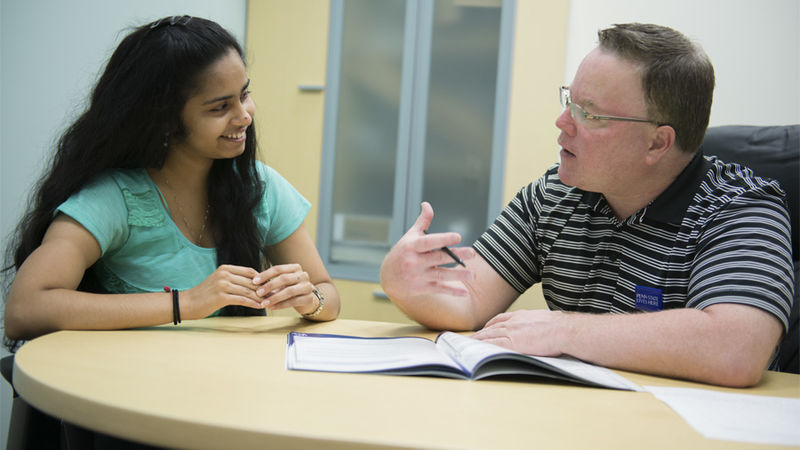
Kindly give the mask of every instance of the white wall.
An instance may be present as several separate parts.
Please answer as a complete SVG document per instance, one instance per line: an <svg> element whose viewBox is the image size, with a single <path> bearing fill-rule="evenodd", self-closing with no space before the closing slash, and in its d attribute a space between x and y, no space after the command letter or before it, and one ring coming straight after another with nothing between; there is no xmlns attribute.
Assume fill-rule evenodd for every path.
<svg viewBox="0 0 800 450"><path fill-rule="evenodd" d="M565 74L565 84L570 83L581 60L597 43L596 31L616 23L635 22L654 23L671 27L683 33L703 47L715 66L716 86L711 118L711 126L736 124L761 125L800 124L800 3L796 0L682 0L658 1L626 0L571 0Z"/></svg>
<svg viewBox="0 0 800 450"><path fill-rule="evenodd" d="M4 251L8 237L22 213L32 183L38 178L60 132L80 111L104 63L129 28L168 15L188 14L216 20L244 43L247 0L1 0L0 8L0 249ZM6 382L0 380L0 448L5 448L11 393ZM0 357L7 353L2 349Z"/></svg>

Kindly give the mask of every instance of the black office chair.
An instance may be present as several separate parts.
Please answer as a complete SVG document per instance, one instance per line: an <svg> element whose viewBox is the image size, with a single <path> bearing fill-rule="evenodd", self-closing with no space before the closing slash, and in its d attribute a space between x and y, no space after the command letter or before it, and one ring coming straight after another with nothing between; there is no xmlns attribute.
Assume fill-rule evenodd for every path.
<svg viewBox="0 0 800 450"><path fill-rule="evenodd" d="M728 126L712 127L707 130L704 142L701 148L705 155L715 155L725 162L738 163L750 167L757 176L777 180L785 192L790 216L792 232L792 255L794 263L794 296L788 332L780 346L778 356L779 371L800 373L800 326L798 322L800 307L800 288L800 223L800 124L788 126Z"/></svg>

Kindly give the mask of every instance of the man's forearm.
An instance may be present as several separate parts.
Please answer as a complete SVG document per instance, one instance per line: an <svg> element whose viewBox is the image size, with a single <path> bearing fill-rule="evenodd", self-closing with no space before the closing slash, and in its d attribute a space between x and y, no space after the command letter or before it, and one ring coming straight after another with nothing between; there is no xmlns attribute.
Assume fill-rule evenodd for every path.
<svg viewBox="0 0 800 450"><path fill-rule="evenodd" d="M426 294L411 296L393 295L387 289L387 294L395 305L407 316L428 328L438 330L451 330L455 331L472 330L482 325L477 324L465 306L469 303L469 299L449 296L442 294Z"/></svg>
<svg viewBox="0 0 800 450"><path fill-rule="evenodd" d="M620 369L695 380L714 384L740 387L752 385L758 382L782 334L782 326L776 318L765 312L749 306L730 304L717 304L704 310L684 309L626 315L564 314L562 328L565 333L563 352L587 361Z"/></svg>

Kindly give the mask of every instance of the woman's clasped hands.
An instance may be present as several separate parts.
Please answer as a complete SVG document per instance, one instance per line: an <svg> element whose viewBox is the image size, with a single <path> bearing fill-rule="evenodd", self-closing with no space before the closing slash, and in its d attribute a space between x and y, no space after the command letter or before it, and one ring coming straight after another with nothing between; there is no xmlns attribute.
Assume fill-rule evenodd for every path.
<svg viewBox="0 0 800 450"><path fill-rule="evenodd" d="M236 305L259 309L277 310L293 307L301 314L312 313L319 305L319 300L313 292L314 286L311 282L308 273L304 271L300 264L285 264L273 266L260 273L252 268L232 265L221 265L200 284L181 294L181 311L185 319L204 318L223 306Z"/></svg>
<svg viewBox="0 0 800 450"><path fill-rule="evenodd" d="M252 281L256 288L256 294L261 300L262 307L271 310L283 309L293 307L301 314L307 314L316 310L319 305L319 300L313 291L314 287L310 280L308 273L298 264L286 264L273 266L254 277Z"/></svg>

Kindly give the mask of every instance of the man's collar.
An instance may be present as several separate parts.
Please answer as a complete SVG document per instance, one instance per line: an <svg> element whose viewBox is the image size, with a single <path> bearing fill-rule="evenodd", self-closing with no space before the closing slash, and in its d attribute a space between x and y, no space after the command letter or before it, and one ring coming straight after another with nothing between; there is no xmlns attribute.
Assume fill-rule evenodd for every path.
<svg viewBox="0 0 800 450"><path fill-rule="evenodd" d="M646 216L650 219L666 223L673 223L677 224L681 222L692 199L709 168L711 163L704 158L701 150L697 150L688 164L668 188L664 191L647 207Z"/></svg>
<svg viewBox="0 0 800 450"><path fill-rule="evenodd" d="M692 199L711 164L703 156L702 151L698 150L687 165L673 182L673 183L642 211L637 212L633 217L639 217L639 221L646 216L650 219L665 223L677 223L681 222ZM585 191L582 201L596 211L600 212L607 204L603 195L599 193Z"/></svg>
<svg viewBox="0 0 800 450"><path fill-rule="evenodd" d="M602 204L601 202L604 200L604 196L600 193L596 192L584 191L582 201L588 205L594 210L599 212Z"/></svg>

